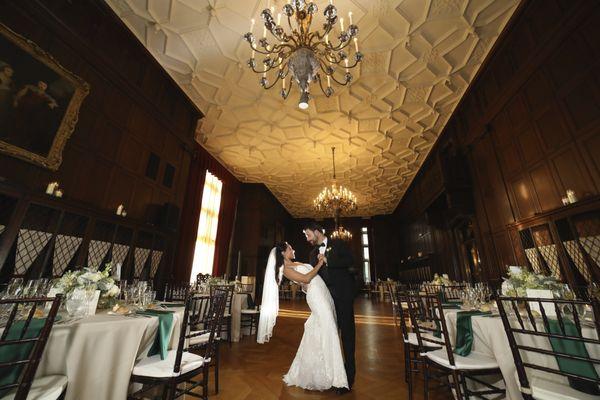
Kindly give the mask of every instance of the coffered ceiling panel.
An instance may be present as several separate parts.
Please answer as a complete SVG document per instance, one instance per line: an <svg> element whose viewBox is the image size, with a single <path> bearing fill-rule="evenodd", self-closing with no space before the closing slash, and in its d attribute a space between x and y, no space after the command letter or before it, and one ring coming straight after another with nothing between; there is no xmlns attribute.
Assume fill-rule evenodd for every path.
<svg viewBox="0 0 600 400"><path fill-rule="evenodd" d="M331 147L335 145L338 181L356 194L359 205L356 215L367 216L392 213L491 48L516 8L520 0L334 0L340 15L352 10L355 24L359 26L359 44L365 57L360 67L353 71L355 78L351 86L346 88L334 87L336 94L328 98L313 91L309 109L304 111L297 108L298 93L293 91L287 101L280 98L278 89L264 90L259 85L259 77L245 66L251 51L241 36L250 29L250 18L257 18L268 0L106 0L123 21L206 115L197 130L197 140L243 182L263 182L295 217L314 216L312 200L332 178ZM274 0L270 3L278 10L288 1ZM317 4L321 11L328 1L318 0Z"/></svg>

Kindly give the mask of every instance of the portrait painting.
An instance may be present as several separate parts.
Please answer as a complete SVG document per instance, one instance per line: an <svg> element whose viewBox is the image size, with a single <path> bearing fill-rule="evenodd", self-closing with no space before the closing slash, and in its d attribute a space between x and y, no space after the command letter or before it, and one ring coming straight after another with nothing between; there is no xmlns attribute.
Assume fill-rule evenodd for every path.
<svg viewBox="0 0 600 400"><path fill-rule="evenodd" d="M65 69L51 56L34 43L14 32L4 25L0 24L0 152L56 171L61 163L63 150L76 125L79 111L82 102L89 92L89 85L79 77Z"/></svg>

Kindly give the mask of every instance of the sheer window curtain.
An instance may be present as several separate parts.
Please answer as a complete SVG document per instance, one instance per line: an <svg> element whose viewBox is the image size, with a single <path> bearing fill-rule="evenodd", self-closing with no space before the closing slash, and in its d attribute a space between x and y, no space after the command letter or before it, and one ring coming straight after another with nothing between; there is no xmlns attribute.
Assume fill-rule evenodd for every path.
<svg viewBox="0 0 600 400"><path fill-rule="evenodd" d="M212 274L214 261L215 247L219 217L221 198L223 183L207 170L203 192L201 209L196 240L191 276L190 281L195 283L196 277L199 273Z"/></svg>

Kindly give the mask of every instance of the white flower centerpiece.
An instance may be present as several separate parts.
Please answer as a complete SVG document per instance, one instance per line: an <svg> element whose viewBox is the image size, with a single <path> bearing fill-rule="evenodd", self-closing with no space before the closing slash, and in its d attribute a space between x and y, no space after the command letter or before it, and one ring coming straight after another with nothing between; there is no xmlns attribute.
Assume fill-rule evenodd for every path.
<svg viewBox="0 0 600 400"><path fill-rule="evenodd" d="M108 263L103 271L98 271L88 267L74 271L68 271L57 281L53 287L55 293L61 293L66 296L76 289L91 288L100 291L100 297L99 306L102 308L109 308L119 295L120 291L111 275L112 265Z"/></svg>
<svg viewBox="0 0 600 400"><path fill-rule="evenodd" d="M520 297L528 297L527 290L545 290L550 291L553 293L560 292L563 288L564 285L554 277L537 274L520 267L509 267L508 278L503 278L502 291L504 295Z"/></svg>
<svg viewBox="0 0 600 400"><path fill-rule="evenodd" d="M432 282L431 280L431 284L438 285L443 285L448 286L453 284L453 283L449 278L447 274L442 274L441 276L436 273L435 273Z"/></svg>

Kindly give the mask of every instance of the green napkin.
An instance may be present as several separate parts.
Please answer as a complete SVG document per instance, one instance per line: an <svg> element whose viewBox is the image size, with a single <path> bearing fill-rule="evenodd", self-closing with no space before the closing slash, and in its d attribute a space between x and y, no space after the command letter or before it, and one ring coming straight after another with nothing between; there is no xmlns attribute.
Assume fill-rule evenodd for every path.
<svg viewBox="0 0 600 400"><path fill-rule="evenodd" d="M436 329L433 334L435 337L440 338L441 338L441 326L438 320L435 320Z"/></svg>
<svg viewBox="0 0 600 400"><path fill-rule="evenodd" d="M29 343L4 345L0 346L0 363L20 361L29 358L34 345L34 341ZM0 369L0 386L16 383L20 376L24 365L19 365L12 368L4 368ZM37 338L41 330L46 322L46 318L32 318L23 337L25 339ZM25 325L25 321L17 321L12 324L5 340L15 340L19 339ZM0 391L0 397L3 397L10 390ZM56 316L55 321L59 320L61 316Z"/></svg>
<svg viewBox="0 0 600 400"><path fill-rule="evenodd" d="M472 311L459 311L457 314L457 325L455 345L454 353L461 356L467 356L471 353L473 342L473 334L471 317L474 316L491 314L490 312Z"/></svg>
<svg viewBox="0 0 600 400"><path fill-rule="evenodd" d="M173 311L163 310L146 310L144 311L138 311L137 314L148 315L158 317L159 321L159 324L154 343L148 353L148 356L152 356L160 353L161 360L164 360L167 356L169 343L173 328L174 317L173 316Z"/></svg>
<svg viewBox="0 0 600 400"><path fill-rule="evenodd" d="M577 375L592 379L598 379L598 375L592 363L580 360L574 360L558 356L556 358L560 371ZM590 357L584 343L579 341L556 338L550 338L551 345L554 351L575 356L586 357ZM569 383L573 389L592 395L600 395L598 384L580 379L568 377ZM574 323L569 320L563 319L565 334L571 336L580 336ZM563 334L557 320L549 319L548 324L549 333L556 334Z"/></svg>

